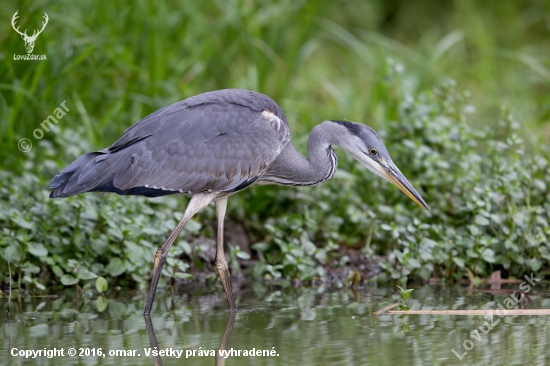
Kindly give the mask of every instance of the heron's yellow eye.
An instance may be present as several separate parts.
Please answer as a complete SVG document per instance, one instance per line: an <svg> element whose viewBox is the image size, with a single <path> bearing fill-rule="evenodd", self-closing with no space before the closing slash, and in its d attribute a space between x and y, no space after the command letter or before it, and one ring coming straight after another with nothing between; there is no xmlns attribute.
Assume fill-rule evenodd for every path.
<svg viewBox="0 0 550 366"><path fill-rule="evenodd" d="M369 151L370 154L373 155L377 155L378 152L377 151L375 148L370 148Z"/></svg>

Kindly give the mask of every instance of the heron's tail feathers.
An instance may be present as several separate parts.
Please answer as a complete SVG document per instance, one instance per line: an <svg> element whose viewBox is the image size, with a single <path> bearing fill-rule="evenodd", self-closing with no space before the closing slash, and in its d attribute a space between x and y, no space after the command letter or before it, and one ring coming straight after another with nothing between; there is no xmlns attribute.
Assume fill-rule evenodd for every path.
<svg viewBox="0 0 550 366"><path fill-rule="evenodd" d="M106 149L98 152L93 152L82 155L53 178L48 188L53 189L49 198L65 198L87 192L110 192L122 195L141 195L149 197L157 197L179 192L178 191L150 187L141 180L139 174L149 174L150 170L146 169L141 170L141 165L137 163L137 156L131 151L123 155Z"/></svg>
<svg viewBox="0 0 550 366"><path fill-rule="evenodd" d="M55 189L50 193L50 198L63 198L72 196L93 190L108 178L108 172L104 172L96 171L98 167L97 164L93 164L100 156L105 154L101 152L91 152L81 156L55 176L48 187L50 189Z"/></svg>

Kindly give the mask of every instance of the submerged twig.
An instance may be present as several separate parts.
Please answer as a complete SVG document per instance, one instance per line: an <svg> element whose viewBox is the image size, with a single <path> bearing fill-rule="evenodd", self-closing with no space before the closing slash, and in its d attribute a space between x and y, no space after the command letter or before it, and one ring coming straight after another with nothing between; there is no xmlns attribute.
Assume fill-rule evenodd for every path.
<svg viewBox="0 0 550 366"><path fill-rule="evenodd" d="M371 313L372 318L373 317L376 317L382 314L391 309L400 305L399 303L392 303L376 311Z"/></svg>
<svg viewBox="0 0 550 366"><path fill-rule="evenodd" d="M8 297L7 314L8 318L10 315L10 310L12 291L12 281L11 268L10 264L9 255L6 250L6 258L8 267L9 287Z"/></svg>
<svg viewBox="0 0 550 366"><path fill-rule="evenodd" d="M507 315L550 315L550 309L489 309L487 310L404 310L391 310L386 313L389 315L399 315L403 314L414 315L494 315L502 316Z"/></svg>

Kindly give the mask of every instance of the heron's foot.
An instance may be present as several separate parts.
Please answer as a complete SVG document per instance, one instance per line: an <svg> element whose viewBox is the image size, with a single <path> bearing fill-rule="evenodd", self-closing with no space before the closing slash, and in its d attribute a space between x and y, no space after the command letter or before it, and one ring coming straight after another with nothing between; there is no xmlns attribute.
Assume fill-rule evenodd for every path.
<svg viewBox="0 0 550 366"><path fill-rule="evenodd" d="M154 261L153 272L150 286L147 299L146 305L143 313L145 316L149 316L151 312L156 290L163 266L166 261L166 252L163 251L161 246L156 252Z"/></svg>
<svg viewBox="0 0 550 366"><path fill-rule="evenodd" d="M223 286L226 296L229 305L230 311L237 311L237 308L233 298L232 289L229 270L227 262L224 258L223 260L215 260L215 266Z"/></svg>

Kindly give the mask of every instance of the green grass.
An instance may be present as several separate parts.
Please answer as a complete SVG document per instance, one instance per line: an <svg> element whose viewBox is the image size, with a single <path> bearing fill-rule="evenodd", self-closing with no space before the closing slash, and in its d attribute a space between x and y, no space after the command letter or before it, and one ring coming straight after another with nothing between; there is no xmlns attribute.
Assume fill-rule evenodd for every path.
<svg viewBox="0 0 550 366"><path fill-rule="evenodd" d="M0 251L9 248L19 281L48 284L89 271L126 284L143 283L149 274L148 260L174 220L174 211L183 211L184 200L171 197L164 200L88 195L68 200L48 201L46 186L53 175L83 152L108 146L130 126L152 111L200 92L224 88L246 88L266 93L281 104L290 123L295 146L304 153L309 129L325 119L347 119L366 123L379 131L394 159L432 207L431 213L422 213L393 187L381 182L340 153L340 174L325 186L300 190L259 186L230 199L229 218L243 225L255 246L253 257L259 261L250 274L257 276L309 279L323 275L329 266L349 265L341 247L361 248L361 257L385 256L383 279L425 279L433 275L458 279L469 269L482 276L501 266L512 275L522 275L522 271L547 269L548 174L544 159L550 139L550 28L550 4L540 1L456 1L452 2L408 1L172 1L165 3L150 1L132 2L21 2L0 4L3 31L0 39L0 151L2 190ZM168 272L183 277L188 265L200 267L205 260L192 244L200 236L212 237L213 210L207 210L196 219L202 223L176 251L185 257L169 263ZM51 20L36 42L34 54L47 54L48 61L13 61L13 54L25 54L22 40L10 27L10 18L19 9L21 29L38 26L45 11ZM70 112L39 142L32 133L66 99ZM26 154L16 147L21 138L30 138L34 148ZM138 257L129 256L136 246L142 248ZM0 270L5 278L6 262L0 262Z"/></svg>
<svg viewBox="0 0 550 366"><path fill-rule="evenodd" d="M289 115L294 131L302 135L314 124L328 118L346 118L378 125L398 116L384 87L384 73L388 56L403 65L408 93L429 88L450 77L459 81L461 89L472 90L481 124L487 124L498 115L501 104L508 104L543 141L550 141L550 131L546 126L550 116L550 103L547 98L550 82L549 5L543 2L483 2L465 1L436 5L429 1L403 2L320 1L232 2L220 1L196 2L189 1L162 3L139 1L132 6L122 3L103 2L74 5L69 2L42 2L3 3L0 17L3 25L1 74L0 123L2 156L24 157L14 149L20 138L29 136L36 127L65 98L75 110L61 128L84 124L86 129L85 139L98 148L109 144L130 125L148 113L170 103L207 90L234 87L248 88L266 93L280 102ZM40 23L44 11L50 15L50 22L38 39L34 54L48 54L48 62L14 61L12 54L24 54L23 41L10 27L11 15L20 9L19 25L31 29Z"/></svg>

